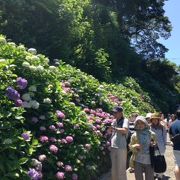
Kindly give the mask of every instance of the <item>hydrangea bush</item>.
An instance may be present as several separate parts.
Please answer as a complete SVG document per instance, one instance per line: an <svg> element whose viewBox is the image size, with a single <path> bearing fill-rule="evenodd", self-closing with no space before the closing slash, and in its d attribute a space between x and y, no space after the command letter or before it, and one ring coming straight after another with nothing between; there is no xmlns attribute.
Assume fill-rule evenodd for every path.
<svg viewBox="0 0 180 180"><path fill-rule="evenodd" d="M94 78L60 61L55 62L55 66L49 65L49 59L43 55L37 53L33 48L27 49L22 45L17 45L11 42L7 42L4 36L0 36L0 133L0 157L1 161L0 166L0 175L2 180L17 179L28 179L37 180L44 179L48 180L57 179L70 179L75 180L80 179L95 179L110 167L110 162L109 153L110 147L108 127L113 120L113 116L109 113L114 105L123 105L126 115L134 111L139 109L141 113L153 111L153 107L138 94L135 90L126 88L122 85L117 85L101 83Z"/></svg>

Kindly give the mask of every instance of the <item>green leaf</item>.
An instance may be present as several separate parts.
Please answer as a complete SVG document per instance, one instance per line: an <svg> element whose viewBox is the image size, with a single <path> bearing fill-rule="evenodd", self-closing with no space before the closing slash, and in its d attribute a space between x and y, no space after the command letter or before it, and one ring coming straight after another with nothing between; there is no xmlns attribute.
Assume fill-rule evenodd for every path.
<svg viewBox="0 0 180 180"><path fill-rule="evenodd" d="M28 158L24 158L26 157L19 159L19 164L21 164L21 165L26 163L28 160Z"/></svg>

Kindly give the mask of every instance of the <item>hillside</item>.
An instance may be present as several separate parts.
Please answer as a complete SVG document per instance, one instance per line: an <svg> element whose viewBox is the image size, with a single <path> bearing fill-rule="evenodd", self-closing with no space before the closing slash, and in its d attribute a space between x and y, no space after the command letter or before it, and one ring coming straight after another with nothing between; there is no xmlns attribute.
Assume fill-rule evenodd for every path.
<svg viewBox="0 0 180 180"><path fill-rule="evenodd" d="M112 107L116 105L122 105L127 117L133 112L138 111L142 114L155 111L148 93L143 91L137 82L131 78L126 78L123 83L117 84L109 84L100 82L92 76L85 73L61 61L57 61L55 66L49 65L49 59L42 54L38 54L34 48L27 49L22 45L17 45L12 42L7 42L4 36L0 36L0 114L0 157L1 161L0 170L0 175L2 180L16 179L20 178L22 180L30 178L34 180L42 177L45 179L72 179L88 179L100 177L101 174L109 168L109 135L107 128L113 120L111 113Z"/></svg>

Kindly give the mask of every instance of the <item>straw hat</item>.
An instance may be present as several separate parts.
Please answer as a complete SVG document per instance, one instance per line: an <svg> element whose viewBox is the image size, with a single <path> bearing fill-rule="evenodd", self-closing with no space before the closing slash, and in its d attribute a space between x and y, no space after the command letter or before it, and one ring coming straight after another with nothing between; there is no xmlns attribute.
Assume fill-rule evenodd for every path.
<svg viewBox="0 0 180 180"><path fill-rule="evenodd" d="M153 113L150 118L150 120L154 119L158 119L160 122L161 118L160 114L156 112L157 113Z"/></svg>

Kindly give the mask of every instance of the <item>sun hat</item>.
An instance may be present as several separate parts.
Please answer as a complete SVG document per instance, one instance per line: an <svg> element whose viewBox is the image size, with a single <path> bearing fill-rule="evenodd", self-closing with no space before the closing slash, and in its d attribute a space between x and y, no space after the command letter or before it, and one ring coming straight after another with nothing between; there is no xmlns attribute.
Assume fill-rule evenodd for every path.
<svg viewBox="0 0 180 180"><path fill-rule="evenodd" d="M148 119L146 118L151 118L152 113L147 113L145 118Z"/></svg>
<svg viewBox="0 0 180 180"><path fill-rule="evenodd" d="M153 113L151 116L150 120L155 119L161 120L161 118L160 114L156 112L157 113Z"/></svg>

